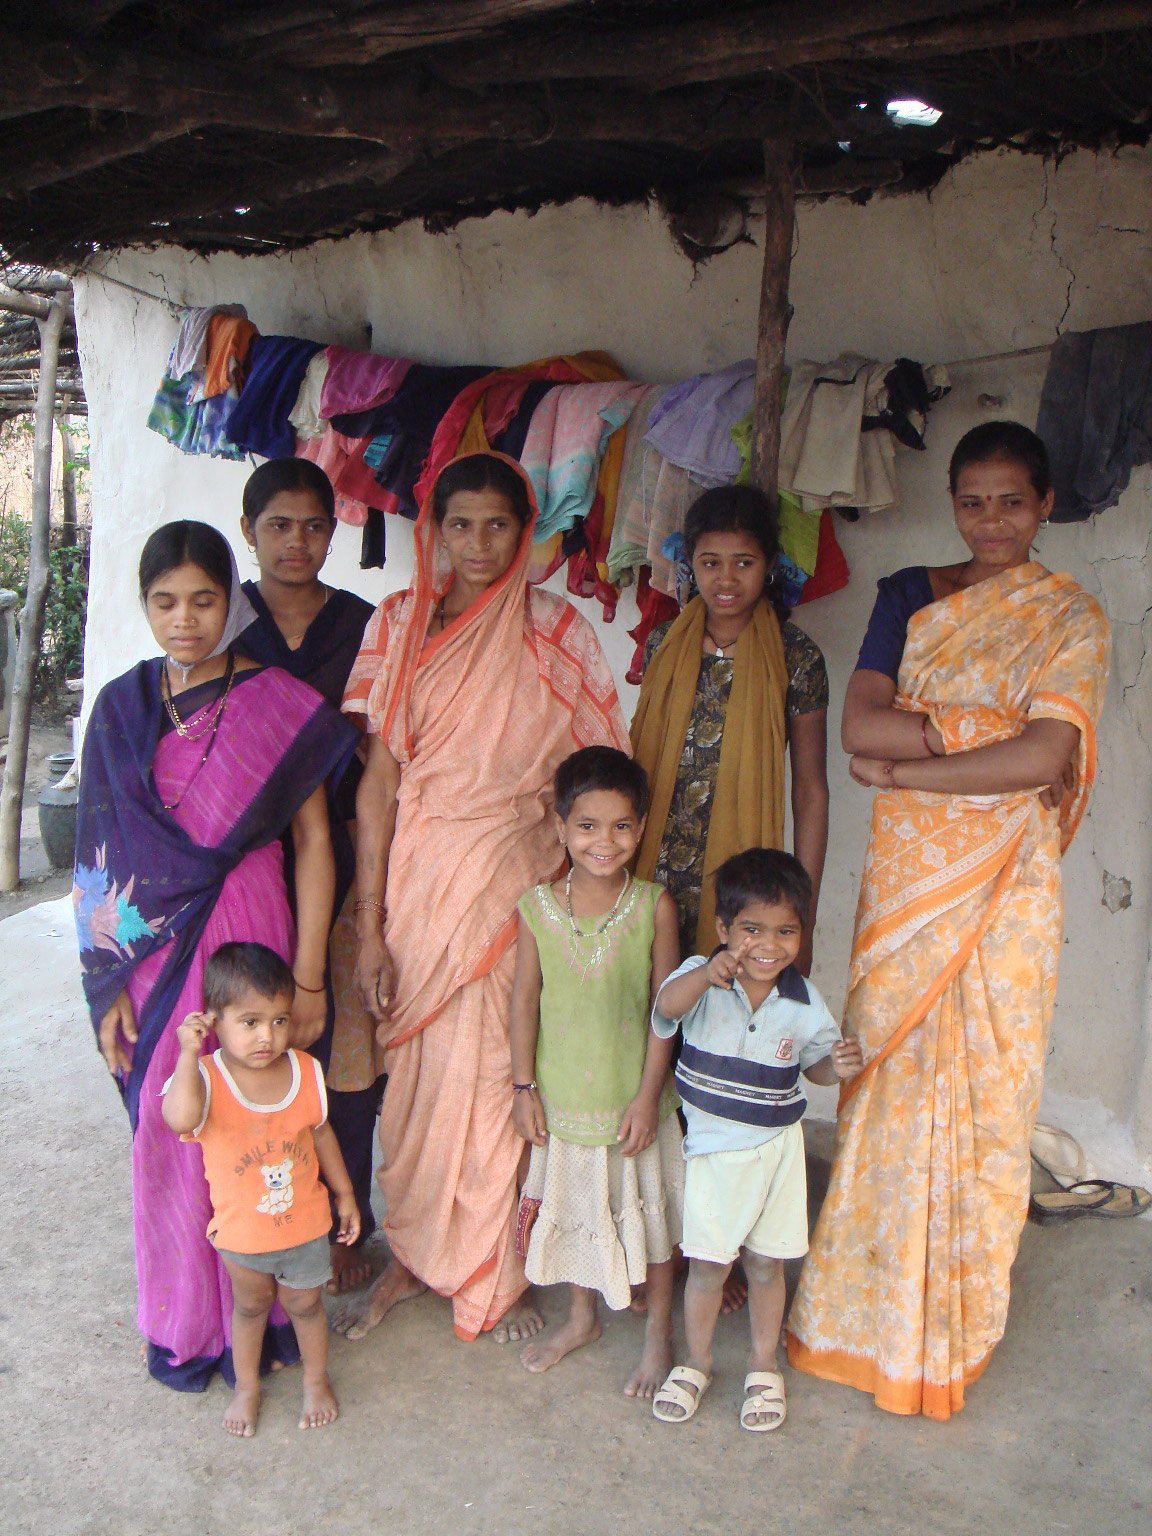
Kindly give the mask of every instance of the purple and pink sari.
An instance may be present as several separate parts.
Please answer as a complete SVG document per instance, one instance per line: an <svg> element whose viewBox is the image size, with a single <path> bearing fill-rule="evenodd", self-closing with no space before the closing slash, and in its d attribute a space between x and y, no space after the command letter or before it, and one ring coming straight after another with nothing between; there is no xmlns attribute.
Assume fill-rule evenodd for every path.
<svg viewBox="0 0 1152 1536"><path fill-rule="evenodd" d="M217 1367L232 1381L230 1345L231 1290L226 1272L206 1236L211 1211L200 1149L168 1131L161 1117L161 1090L178 1060L177 1026L188 1012L200 1009L204 960L224 941L263 942L291 962L296 941L284 883L280 835L319 784L339 781L358 736L315 691L276 668L238 673L207 759L207 735L190 741L173 730L164 735L159 659L142 663L101 690L88 727L83 758L74 896L85 992L95 1027L125 987L140 1030L131 1070L120 1083L133 1130L133 1205L138 1284L138 1326L148 1342L149 1369L155 1377L180 1390L203 1390ZM278 1308L270 1323L265 1360L298 1358L292 1327ZM219 685L183 694L180 709L194 733L212 715Z"/></svg>

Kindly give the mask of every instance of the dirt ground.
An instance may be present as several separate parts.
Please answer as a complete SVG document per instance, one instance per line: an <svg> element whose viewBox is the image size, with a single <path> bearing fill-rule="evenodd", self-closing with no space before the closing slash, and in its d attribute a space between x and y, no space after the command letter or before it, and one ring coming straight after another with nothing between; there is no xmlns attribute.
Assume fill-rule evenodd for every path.
<svg viewBox="0 0 1152 1536"><path fill-rule="evenodd" d="M297 1431L298 1372L272 1377L256 1439L231 1441L219 1427L227 1393L219 1380L202 1396L180 1396L149 1381L135 1333L127 1123L82 1014L68 902L58 901L19 913L0 925L3 1112L0 1121L5 1288L0 1306L0 1529L8 1536L266 1536L320 1532L525 1536L776 1531L816 1536L1070 1532L1128 1536L1152 1529L1152 1221L1087 1221L1024 1233L1007 1336L964 1412L945 1425L885 1415L859 1394L787 1372L790 1412L782 1432L754 1437L737 1426L747 1320L738 1315L721 1323L716 1380L696 1419L683 1427L662 1425L618 1391L639 1349L641 1322L629 1314L609 1316L604 1340L541 1377L526 1375L513 1348L454 1339L445 1302L427 1296L401 1306L362 1343L334 1339L331 1365L344 1416L330 1430ZM818 1183L828 1127L813 1128L811 1170ZM561 1300L547 1296L544 1309L554 1319Z"/></svg>

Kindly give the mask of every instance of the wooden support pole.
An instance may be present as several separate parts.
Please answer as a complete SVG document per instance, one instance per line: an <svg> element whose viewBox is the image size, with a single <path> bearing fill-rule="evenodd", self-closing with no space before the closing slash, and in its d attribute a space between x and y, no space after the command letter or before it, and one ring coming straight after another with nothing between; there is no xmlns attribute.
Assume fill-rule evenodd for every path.
<svg viewBox="0 0 1152 1536"><path fill-rule="evenodd" d="M765 175L765 233L756 358L751 468L753 482L774 499L777 494L785 347L792 310L788 295L794 227L795 190L792 145L787 139L768 139L764 145Z"/></svg>
<svg viewBox="0 0 1152 1536"><path fill-rule="evenodd" d="M49 543L51 500L51 471L57 367L61 334L71 306L71 294L59 294L48 302L48 317L38 321L41 336L40 365L35 414L31 533L26 602L20 616L20 630L13 687L8 749L0 798L0 892L15 890L20 879L20 836L36 665L39 655L50 574Z"/></svg>
<svg viewBox="0 0 1152 1536"><path fill-rule="evenodd" d="M69 418L71 403L66 397L58 401L55 422L61 445L62 528L61 544L73 547L77 542L78 532L75 445Z"/></svg>

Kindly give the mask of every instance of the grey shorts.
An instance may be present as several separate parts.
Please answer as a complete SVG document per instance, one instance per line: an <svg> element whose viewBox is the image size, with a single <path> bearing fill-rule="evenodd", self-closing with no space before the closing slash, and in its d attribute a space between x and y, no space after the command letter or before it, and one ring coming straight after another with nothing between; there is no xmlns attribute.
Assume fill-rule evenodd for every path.
<svg viewBox="0 0 1152 1536"><path fill-rule="evenodd" d="M270 1275L280 1284L293 1289L307 1290L321 1286L331 1278L332 1272L329 1237L325 1235L299 1245L267 1253L245 1254L217 1248L218 1254L239 1267Z"/></svg>

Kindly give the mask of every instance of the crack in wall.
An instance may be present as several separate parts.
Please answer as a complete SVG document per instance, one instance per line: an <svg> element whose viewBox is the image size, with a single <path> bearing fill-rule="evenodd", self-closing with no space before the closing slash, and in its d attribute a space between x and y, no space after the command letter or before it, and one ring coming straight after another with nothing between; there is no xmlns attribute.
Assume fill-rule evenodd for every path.
<svg viewBox="0 0 1152 1536"><path fill-rule="evenodd" d="M1072 299L1076 278L1075 272L1064 259L1057 244L1057 209L1050 205L1051 177L1053 171L1046 161L1044 167L1044 190L1043 199L1039 208L1033 216L1033 228L1039 234L1038 220L1041 214L1049 212L1048 244L1051 251L1059 267L1067 276L1064 307L1055 327L1055 335L1061 335L1072 305Z"/></svg>

